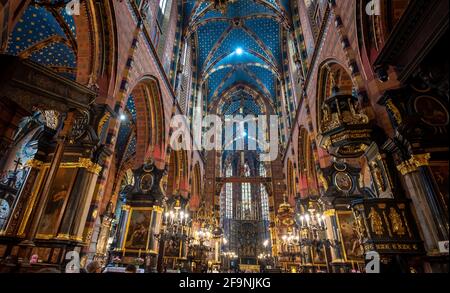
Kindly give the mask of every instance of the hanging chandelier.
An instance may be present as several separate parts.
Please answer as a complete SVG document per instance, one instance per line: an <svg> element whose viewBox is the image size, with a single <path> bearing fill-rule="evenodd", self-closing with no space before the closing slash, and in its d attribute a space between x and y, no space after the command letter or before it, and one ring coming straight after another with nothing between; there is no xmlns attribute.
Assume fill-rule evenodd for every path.
<svg viewBox="0 0 450 293"><path fill-rule="evenodd" d="M165 212L163 217L162 228L162 234L168 237L177 238L182 239L188 237L190 231L190 227L192 222L190 216L187 212L182 209L180 199L176 199L173 207L168 207Z"/></svg>

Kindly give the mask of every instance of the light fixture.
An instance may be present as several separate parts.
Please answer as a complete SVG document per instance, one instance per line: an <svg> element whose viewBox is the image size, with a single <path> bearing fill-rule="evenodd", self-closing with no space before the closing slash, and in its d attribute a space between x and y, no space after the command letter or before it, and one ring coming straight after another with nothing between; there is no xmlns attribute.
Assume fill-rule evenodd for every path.
<svg viewBox="0 0 450 293"><path fill-rule="evenodd" d="M244 51L243 49L239 47L239 48L236 49L235 52L237 55L241 55L245 52Z"/></svg>
<svg viewBox="0 0 450 293"><path fill-rule="evenodd" d="M127 117L126 115L122 113L122 115L121 113L119 117L120 121L124 121L128 118Z"/></svg>

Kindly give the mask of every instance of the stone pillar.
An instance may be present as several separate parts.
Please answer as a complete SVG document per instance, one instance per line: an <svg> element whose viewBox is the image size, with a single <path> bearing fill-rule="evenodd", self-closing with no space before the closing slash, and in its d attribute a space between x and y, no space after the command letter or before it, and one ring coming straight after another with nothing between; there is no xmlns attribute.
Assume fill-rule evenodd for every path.
<svg viewBox="0 0 450 293"><path fill-rule="evenodd" d="M443 233L442 228L443 225L440 216L436 210L437 205L434 194L429 192L429 183L425 182L424 178L421 172L424 172L424 168L428 166L428 162L430 158L430 154L423 154L421 155L413 155L411 159L400 164L397 168L403 176L406 191L413 203L415 212L415 216L424 241L425 247L429 255L433 256L439 254L438 242L445 239L443 234L446 234L448 240L448 231Z"/></svg>

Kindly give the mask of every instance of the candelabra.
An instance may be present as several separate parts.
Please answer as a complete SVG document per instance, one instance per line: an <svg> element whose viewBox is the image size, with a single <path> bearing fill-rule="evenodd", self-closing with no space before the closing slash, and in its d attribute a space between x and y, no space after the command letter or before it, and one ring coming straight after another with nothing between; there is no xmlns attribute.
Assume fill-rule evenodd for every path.
<svg viewBox="0 0 450 293"><path fill-rule="evenodd" d="M181 209L180 205L176 204L174 208L167 210L164 214L162 226L162 231L161 235L167 236L171 238L175 238L180 239L185 238L189 235L190 229L191 220L189 214Z"/></svg>
<svg viewBox="0 0 450 293"><path fill-rule="evenodd" d="M190 233L191 235L191 225L192 221L188 213L183 210L181 206L180 199L175 199L175 203L172 207L168 206L165 211L163 217L162 226L159 234L155 234L155 238L156 238L160 241L159 248L158 261L157 268L158 272L162 272L163 268L163 260L165 252L165 245L166 241L171 240L183 243L191 241Z"/></svg>

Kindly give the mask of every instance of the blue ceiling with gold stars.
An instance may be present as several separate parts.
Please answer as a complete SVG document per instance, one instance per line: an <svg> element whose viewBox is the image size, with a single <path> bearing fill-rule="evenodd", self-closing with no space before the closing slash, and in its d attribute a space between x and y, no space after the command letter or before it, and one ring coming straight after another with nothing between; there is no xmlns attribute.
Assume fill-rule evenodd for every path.
<svg viewBox="0 0 450 293"><path fill-rule="evenodd" d="M206 0L184 0L183 15L184 26L188 28L188 32L194 39L196 44L197 64L197 72L200 72L200 80L204 82L203 87L208 104L219 98L223 97L225 94L238 97L239 93L229 93L245 86L252 88L256 92L274 101L283 68L282 34L286 33L285 25L289 16L289 0L218 0L214 1ZM225 112L229 112L241 106L230 104ZM252 107L249 100L246 104L248 108L252 108L258 113L256 103ZM236 103L242 99L236 98Z"/></svg>
<svg viewBox="0 0 450 293"><path fill-rule="evenodd" d="M117 139L116 148L116 153L122 155L122 161L125 160L135 154L136 150L136 133L135 129L136 127L137 115L135 101L134 96L130 95L127 100L125 111L121 114L121 124L118 135Z"/></svg>
<svg viewBox="0 0 450 293"><path fill-rule="evenodd" d="M6 50L8 54L19 56L23 58L28 58L36 62L54 70L61 75L71 79L76 79L77 54L76 29L74 20L71 15L68 15L65 9L65 3L70 1L54 1L34 1L34 5L29 6L9 37L8 45Z"/></svg>

